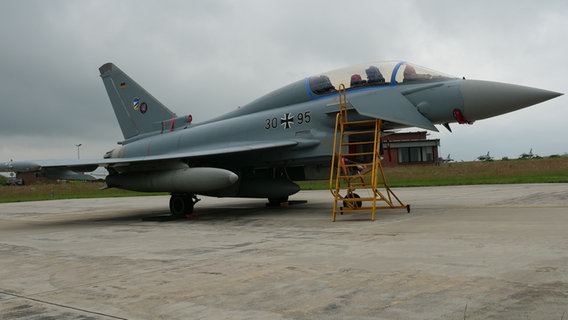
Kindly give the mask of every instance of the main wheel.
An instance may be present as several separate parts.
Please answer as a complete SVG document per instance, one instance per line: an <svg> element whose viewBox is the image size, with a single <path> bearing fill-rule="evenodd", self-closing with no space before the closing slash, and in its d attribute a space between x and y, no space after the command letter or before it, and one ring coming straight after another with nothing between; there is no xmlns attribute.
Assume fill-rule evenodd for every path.
<svg viewBox="0 0 568 320"><path fill-rule="evenodd" d="M280 206L281 203L286 202L287 202L289 198L288 196L283 196L285 197L273 198L268 198L269 204L270 206L275 207Z"/></svg>
<svg viewBox="0 0 568 320"><path fill-rule="evenodd" d="M184 216L193 213L194 203L191 195L187 194L172 194L169 205L170 207L170 211L173 216Z"/></svg>

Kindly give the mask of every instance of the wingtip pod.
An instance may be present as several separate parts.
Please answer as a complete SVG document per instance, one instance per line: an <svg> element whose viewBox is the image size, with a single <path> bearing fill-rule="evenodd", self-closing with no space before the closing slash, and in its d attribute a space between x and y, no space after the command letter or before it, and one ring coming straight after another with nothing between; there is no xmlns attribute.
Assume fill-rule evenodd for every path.
<svg viewBox="0 0 568 320"><path fill-rule="evenodd" d="M540 103L557 97L563 95L562 93L530 87L496 82L476 80L465 80L461 85L461 90L464 101L464 113L467 119L472 120L479 120L503 114L514 111Z"/></svg>

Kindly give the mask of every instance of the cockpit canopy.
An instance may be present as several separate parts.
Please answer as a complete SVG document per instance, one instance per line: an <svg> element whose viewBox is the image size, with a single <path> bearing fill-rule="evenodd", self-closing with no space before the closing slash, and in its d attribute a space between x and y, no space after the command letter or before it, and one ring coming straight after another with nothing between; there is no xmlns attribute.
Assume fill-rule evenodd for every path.
<svg viewBox="0 0 568 320"><path fill-rule="evenodd" d="M357 65L324 73L297 81L276 90L253 101L229 116L233 116L302 103L321 98L336 93L340 84L344 84L348 91L377 89L382 86L386 87L405 84L414 82L433 81L445 79L457 78L446 74L405 62L392 61L377 62Z"/></svg>
<svg viewBox="0 0 568 320"><path fill-rule="evenodd" d="M311 90L310 95L318 96L336 92L340 84L344 84L347 89L352 89L378 86L393 85L415 81L428 81L453 78L457 78L456 77L413 64L405 62L391 61L385 61L373 63L353 66L310 77L307 80L307 87Z"/></svg>

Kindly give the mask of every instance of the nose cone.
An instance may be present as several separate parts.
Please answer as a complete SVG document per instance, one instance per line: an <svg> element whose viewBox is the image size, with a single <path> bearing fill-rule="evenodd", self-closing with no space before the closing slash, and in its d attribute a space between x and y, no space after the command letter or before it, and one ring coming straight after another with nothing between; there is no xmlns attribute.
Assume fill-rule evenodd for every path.
<svg viewBox="0 0 568 320"><path fill-rule="evenodd" d="M503 114L524 108L562 95L561 93L529 87L496 82L473 80L464 80L460 87L464 102L464 117L470 121L483 119Z"/></svg>

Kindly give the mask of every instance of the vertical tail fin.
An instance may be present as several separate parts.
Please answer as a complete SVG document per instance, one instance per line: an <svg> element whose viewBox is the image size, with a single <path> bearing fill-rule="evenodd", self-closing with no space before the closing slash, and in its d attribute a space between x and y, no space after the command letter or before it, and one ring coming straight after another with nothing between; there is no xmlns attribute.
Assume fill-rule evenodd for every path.
<svg viewBox="0 0 568 320"><path fill-rule="evenodd" d="M176 117L176 115L112 63L107 63L99 68L100 74L108 94L111 103L125 139L128 139L143 133L160 130L162 121Z"/></svg>

